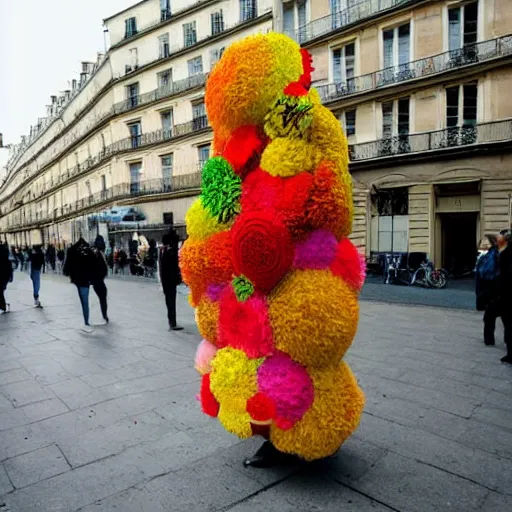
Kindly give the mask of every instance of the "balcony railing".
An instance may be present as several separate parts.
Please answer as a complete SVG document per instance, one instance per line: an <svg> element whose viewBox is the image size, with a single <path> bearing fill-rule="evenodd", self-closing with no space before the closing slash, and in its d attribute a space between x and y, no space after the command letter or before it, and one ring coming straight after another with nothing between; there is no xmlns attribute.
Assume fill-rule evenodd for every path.
<svg viewBox="0 0 512 512"><path fill-rule="evenodd" d="M490 143L512 141L512 119L507 120L448 128L441 130L415 134L406 134L365 143L355 144L349 147L350 158L352 162L402 155L424 153L430 151L461 147L475 146Z"/></svg>
<svg viewBox="0 0 512 512"><path fill-rule="evenodd" d="M376 72L352 78L345 82L328 84L316 87L323 101L325 103L350 95L378 89L387 86L437 74L467 66L490 61L495 59L512 55L512 34L466 46L460 49L446 52L407 63L399 66L386 68Z"/></svg>
<svg viewBox="0 0 512 512"><path fill-rule="evenodd" d="M125 182L85 197L77 201L63 207L56 208L50 212L36 212L34 223L29 217L28 222L15 222L8 225L7 229L10 230L52 222L58 222L60 218L86 211L89 211L95 207L105 208L109 202L125 200L138 197L184 191L191 191L198 190L201 186L201 171L197 171L187 174L181 174L168 178L148 180L136 182Z"/></svg>
<svg viewBox="0 0 512 512"><path fill-rule="evenodd" d="M347 8L310 22L300 27L295 34L288 34L296 39L300 44L304 44L319 37L321 37L349 25L353 24L380 13L398 6L414 3L419 0L360 0L357 4L349 0L349 2L354 4Z"/></svg>
<svg viewBox="0 0 512 512"><path fill-rule="evenodd" d="M111 111L112 114L119 114L156 101L205 85L208 74L201 73L172 83L168 86L159 88L137 96L129 98L121 102L114 104Z"/></svg>

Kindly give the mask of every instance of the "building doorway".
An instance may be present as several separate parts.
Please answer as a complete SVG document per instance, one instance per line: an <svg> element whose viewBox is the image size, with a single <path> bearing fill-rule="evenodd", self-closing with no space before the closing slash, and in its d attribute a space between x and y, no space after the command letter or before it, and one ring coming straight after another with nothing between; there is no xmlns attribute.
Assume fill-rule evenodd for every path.
<svg viewBox="0 0 512 512"><path fill-rule="evenodd" d="M475 265L477 249L478 212L463 212L459 213L444 213L439 215L441 223L442 257L442 267L455 276L459 276L471 272Z"/></svg>

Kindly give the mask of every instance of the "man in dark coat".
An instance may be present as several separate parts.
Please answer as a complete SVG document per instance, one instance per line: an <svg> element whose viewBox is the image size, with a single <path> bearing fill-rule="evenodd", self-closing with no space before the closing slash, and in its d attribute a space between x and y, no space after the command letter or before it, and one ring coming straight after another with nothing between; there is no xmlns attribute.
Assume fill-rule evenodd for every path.
<svg viewBox="0 0 512 512"><path fill-rule="evenodd" d="M41 282L41 272L44 266L45 261L45 257L42 251L41 246L37 245L32 248L32 249L29 255L30 267L30 277L32 281L33 285L33 292L34 304L36 308L43 308L39 299L39 295Z"/></svg>
<svg viewBox="0 0 512 512"><path fill-rule="evenodd" d="M107 313L107 299L108 291L104 281L108 274L108 264L104 253L106 246L104 239L101 235L98 235L95 241L94 246L95 266L91 281L94 290L98 297L102 314L104 320L108 325L109 319Z"/></svg>
<svg viewBox="0 0 512 512"><path fill-rule="evenodd" d="M165 297L168 314L169 329L175 331L184 329L177 325L176 316L176 305L177 287L181 281L178 258L178 234L173 230L168 234L163 236L162 242L163 246L160 254L159 265L160 280Z"/></svg>
<svg viewBox="0 0 512 512"><path fill-rule="evenodd" d="M9 312L10 308L9 304L6 303L4 294L7 287L8 283L12 282L13 278L13 271L12 264L9 258L9 253L8 246L4 244L0 243L0 314L4 314Z"/></svg>
<svg viewBox="0 0 512 512"><path fill-rule="evenodd" d="M509 228L501 231L498 237L498 245L500 250L499 265L500 272L499 281L499 305L501 317L504 325L504 336L507 349L507 354L500 361L512 364L512 232Z"/></svg>
<svg viewBox="0 0 512 512"><path fill-rule="evenodd" d="M69 249L67 255L63 270L64 276L69 276L71 281L77 288L78 293L82 309L84 321L84 332L93 332L89 322L89 295L90 285L94 277L96 266L96 259L88 243L81 237L78 242Z"/></svg>

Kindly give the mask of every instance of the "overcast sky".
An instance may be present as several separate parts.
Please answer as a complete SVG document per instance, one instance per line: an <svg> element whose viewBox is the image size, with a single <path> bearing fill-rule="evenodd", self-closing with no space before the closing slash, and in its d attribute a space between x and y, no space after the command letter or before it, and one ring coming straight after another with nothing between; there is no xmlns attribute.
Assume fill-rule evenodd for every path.
<svg viewBox="0 0 512 512"><path fill-rule="evenodd" d="M37 118L46 116L46 106L50 101L50 96L68 88L68 81L79 76L81 60L95 60L98 51L104 51L103 19L135 3L135 0L0 0L0 131L4 136L4 144L18 143L22 134L29 134L30 124L36 124ZM0 166L4 158L3 149L0 153Z"/></svg>

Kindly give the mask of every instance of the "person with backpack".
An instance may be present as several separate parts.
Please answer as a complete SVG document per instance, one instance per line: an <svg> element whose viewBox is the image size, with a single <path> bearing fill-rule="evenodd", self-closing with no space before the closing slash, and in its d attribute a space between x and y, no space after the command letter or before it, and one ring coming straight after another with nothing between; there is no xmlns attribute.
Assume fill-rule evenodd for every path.
<svg viewBox="0 0 512 512"><path fill-rule="evenodd" d="M478 311L484 311L483 322L484 320L484 341L485 345L495 345L495 330L496 320L500 315L500 310L498 302L499 282L499 259L498 240L496 236L492 235L486 235L480 244L480 255L476 264L476 280L475 284L476 298L476 306Z"/></svg>
<svg viewBox="0 0 512 512"><path fill-rule="evenodd" d="M33 284L33 292L34 304L36 308L43 308L39 299L39 295L41 282L41 272L44 267L45 259L41 246L37 245L32 248L29 255L30 267L30 277Z"/></svg>
<svg viewBox="0 0 512 512"><path fill-rule="evenodd" d="M89 296L90 286L93 279L96 266L96 259L88 243L81 237L77 243L69 248L63 270L64 275L70 277L71 282L76 286L81 304L84 321L84 326L83 330L88 333L94 332L89 322Z"/></svg>

